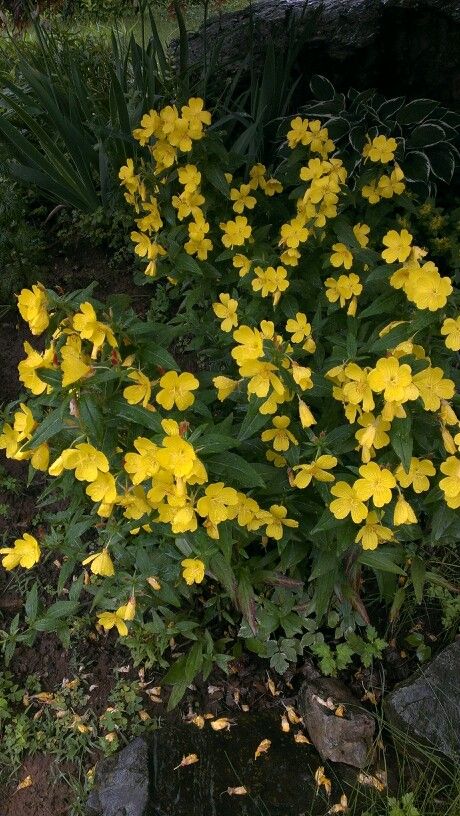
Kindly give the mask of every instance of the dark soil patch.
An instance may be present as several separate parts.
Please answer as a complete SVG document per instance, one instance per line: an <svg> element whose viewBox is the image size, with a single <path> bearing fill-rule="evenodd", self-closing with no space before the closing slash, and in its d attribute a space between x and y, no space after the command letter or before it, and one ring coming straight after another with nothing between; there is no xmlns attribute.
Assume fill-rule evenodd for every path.
<svg viewBox="0 0 460 816"><path fill-rule="evenodd" d="M18 778L21 782L30 776L32 784L28 787L16 791L16 785L12 786L4 792L0 805L0 816L67 816L73 799L72 791L64 779L60 778L60 773L72 773L72 767L68 765L59 769L51 757L44 755L38 755L25 759Z"/></svg>

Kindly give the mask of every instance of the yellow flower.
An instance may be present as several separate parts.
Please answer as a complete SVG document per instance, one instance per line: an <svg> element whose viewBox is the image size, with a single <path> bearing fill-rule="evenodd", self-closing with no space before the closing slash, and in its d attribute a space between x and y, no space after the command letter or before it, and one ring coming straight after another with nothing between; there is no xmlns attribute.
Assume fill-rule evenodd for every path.
<svg viewBox="0 0 460 816"><path fill-rule="evenodd" d="M107 632L114 627L116 627L120 636L127 636L128 632L128 628L124 620L129 620L133 618L126 617L126 614L128 605L119 607L115 612L107 612L97 613L98 622Z"/></svg>
<svg viewBox="0 0 460 816"><path fill-rule="evenodd" d="M76 335L70 335L67 339L66 343L61 349L61 359L62 357L61 369L63 374L62 385L64 388L87 376L92 370L90 365L88 365L86 355L82 355L82 343L80 337Z"/></svg>
<svg viewBox="0 0 460 816"><path fill-rule="evenodd" d="M425 459L421 460L412 456L409 469L407 473L401 464L396 468L395 475L399 484L404 488L412 487L415 493L420 493L429 490L430 484L428 476L434 476L436 472L435 468L429 459Z"/></svg>
<svg viewBox="0 0 460 816"><path fill-rule="evenodd" d="M303 429L304 428L308 428L317 423L309 407L299 398L299 418Z"/></svg>
<svg viewBox="0 0 460 816"><path fill-rule="evenodd" d="M378 162L385 164L393 160L394 158L394 154L397 148L397 141L391 137L389 138L383 135L378 135L371 140L365 147L363 150L363 156L370 159L373 162Z"/></svg>
<svg viewBox="0 0 460 816"><path fill-rule="evenodd" d="M338 279L328 278L325 281L327 299L333 304L340 299L340 306L343 307L347 300L362 293L362 286L358 275L352 273L349 275L340 275Z"/></svg>
<svg viewBox="0 0 460 816"><path fill-rule="evenodd" d="M378 182L375 180L366 185L363 186L361 191L362 197L368 200L369 204L373 205L377 203L381 200L381 196L378 187Z"/></svg>
<svg viewBox="0 0 460 816"><path fill-rule="evenodd" d="M230 487L226 487L223 482L218 482L207 486L205 490L205 495L198 500L197 505L197 511L200 516L208 518L211 523L217 525L226 520L234 517L236 511L235 509L239 501L237 491Z"/></svg>
<svg viewBox="0 0 460 816"><path fill-rule="evenodd" d="M115 480L112 474L108 473L99 472L97 478L88 485L85 492L94 502L102 502L107 504L111 504L115 502L117 497L116 485Z"/></svg>
<svg viewBox="0 0 460 816"><path fill-rule="evenodd" d="M263 298L271 294L273 295L273 301L275 305L279 300L281 293L289 287L289 282L287 279L287 270L283 267L279 265L276 269L273 267L268 267L264 269L258 266L254 270L255 276L252 281L252 287L254 291L260 291Z"/></svg>
<svg viewBox="0 0 460 816"><path fill-rule="evenodd" d="M31 290L26 288L22 289L18 297L18 309L22 317L29 325L30 330L33 335L40 335L49 326L49 317L47 309L48 305L48 301L45 289L40 283L32 286Z"/></svg>
<svg viewBox="0 0 460 816"><path fill-rule="evenodd" d="M308 322L306 315L301 312L296 312L295 319L289 318L286 324L286 331L292 335L291 340L294 343L300 343L311 337L311 326Z"/></svg>
<svg viewBox="0 0 460 816"><path fill-rule="evenodd" d="M221 293L219 296L220 303L213 303L212 305L214 312L218 318L222 320L220 329L225 332L230 332L234 328L238 326L238 319L237 314L238 302L236 299L232 299L228 293Z"/></svg>
<svg viewBox="0 0 460 816"><path fill-rule="evenodd" d="M310 389L313 387L313 382L311 378L312 372L309 367L302 366L296 363L292 362L292 368L291 370L294 381L300 388L302 391Z"/></svg>
<svg viewBox="0 0 460 816"><path fill-rule="evenodd" d="M124 468L131 478L134 485L138 485L143 481L155 475L159 469L159 465L157 459L158 446L150 440L144 437L139 437L134 440L134 446L137 453L130 452L126 454L124 462Z"/></svg>
<svg viewBox="0 0 460 816"><path fill-rule="evenodd" d="M441 399L448 400L454 396L455 392L455 383L451 380L444 377L444 373L441 368L429 366L413 376L413 383L417 388L426 411L438 411L441 405Z"/></svg>
<svg viewBox="0 0 460 816"><path fill-rule="evenodd" d="M396 165L390 176L386 175L381 176L378 182L377 188L381 197L387 199L391 198L395 195L399 195L403 193L405 189L404 178L404 174L401 168Z"/></svg>
<svg viewBox="0 0 460 816"><path fill-rule="evenodd" d="M369 381L369 372L354 363L350 363L344 368L344 373L349 381L343 385L343 394L346 400L353 405L362 405L364 411L369 412L373 410L375 405Z"/></svg>
<svg viewBox="0 0 460 816"><path fill-rule="evenodd" d="M394 537L392 530L381 525L377 513L374 511L370 511L366 519L365 525L360 528L355 539L355 543L361 543L362 548L365 550L373 550L377 548L378 544L382 541L391 541Z"/></svg>
<svg viewBox="0 0 460 816"><path fill-rule="evenodd" d="M233 246L242 246L251 235L252 229L245 216L237 216L234 220L230 220L226 222L221 222L220 227L223 232L222 242L226 248L233 248Z"/></svg>
<svg viewBox="0 0 460 816"><path fill-rule="evenodd" d="M156 397L156 401L166 410L171 410L175 404L179 410L185 410L193 404L195 400L194 394L190 393L199 387L199 382L195 376L188 372L184 372L179 375L176 371L170 371L163 375L160 380L161 389Z"/></svg>
<svg viewBox="0 0 460 816"><path fill-rule="evenodd" d="M15 412L14 419L14 430L16 433L18 442L31 438L33 430L36 428L37 424L30 409L24 403L20 403L20 411Z"/></svg>
<svg viewBox="0 0 460 816"><path fill-rule="evenodd" d="M46 391L49 393L52 387L42 380L37 373L40 368L49 369L53 367L54 351L52 347L47 348L42 354L32 348L27 341L24 344L24 350L27 355L26 359L20 361L18 365L19 379L34 395L39 395Z"/></svg>
<svg viewBox="0 0 460 816"><path fill-rule="evenodd" d="M379 359L374 369L371 370L368 375L368 382L371 389L377 393L383 392L384 399L388 402L403 402L408 398L407 394L407 390L412 383L412 370L408 364L404 364L400 365L399 361L394 357Z"/></svg>
<svg viewBox="0 0 460 816"><path fill-rule="evenodd" d="M387 433L391 427L391 423L385 420L380 416L374 416L371 412L361 414L358 418L358 424L363 427L354 434L362 450L362 458L364 463L368 463L374 451L374 449L380 449L386 446L390 443L390 438Z"/></svg>
<svg viewBox="0 0 460 816"><path fill-rule="evenodd" d="M309 127L309 121L298 116L290 122L290 129L287 134L287 139L289 147L293 149L299 144L306 146L310 144L311 140L311 134L308 129Z"/></svg>
<svg viewBox="0 0 460 816"><path fill-rule="evenodd" d="M336 477L328 471L337 466L337 458L331 455L325 454L320 456L311 463L297 465L293 469L296 473L295 477L292 481L292 484L301 489L306 488L311 482L313 478L321 482L333 482Z"/></svg>
<svg viewBox="0 0 460 816"><path fill-rule="evenodd" d="M298 528L299 524L297 521L287 518L287 509L281 505L271 505L269 511L265 514L263 523L267 525L265 530L267 537L272 538L278 541L283 537L284 531L283 527Z"/></svg>
<svg viewBox="0 0 460 816"><path fill-rule="evenodd" d="M449 456L446 461L441 463L440 468L442 473L445 474L445 478L441 479L439 485L444 494L446 505L452 509L456 509L460 508L460 459L455 456Z"/></svg>
<svg viewBox="0 0 460 816"><path fill-rule="evenodd" d="M0 548L0 554L4 555L2 562L3 567L7 570L11 570L19 565L27 569L32 568L39 560L41 552L38 542L35 537L28 533L24 533L23 537L14 541L13 547L8 547Z"/></svg>
<svg viewBox="0 0 460 816"><path fill-rule="evenodd" d="M82 339L86 339L93 343L93 348L91 356L94 360L106 340L112 348L117 348L117 343L112 330L109 326L98 321L94 307L88 302L80 304L80 310L73 316L73 327Z"/></svg>
<svg viewBox="0 0 460 816"><path fill-rule="evenodd" d="M90 569L93 574L111 578L115 573L114 566L111 558L107 550L105 549L100 552L92 554L83 560L81 564L85 565L90 564Z"/></svg>
<svg viewBox="0 0 460 816"><path fill-rule="evenodd" d="M309 236L309 231L305 226L304 220L300 217L296 217L289 222L281 226L279 245L288 247L290 249L297 249L300 243L306 242Z"/></svg>
<svg viewBox="0 0 460 816"><path fill-rule="evenodd" d="M441 334L446 337L445 342L446 347L454 351L460 351L460 316L454 319L452 318L446 318L443 323L440 330Z"/></svg>
<svg viewBox="0 0 460 816"><path fill-rule="evenodd" d="M121 167L118 176L120 180L122 185L126 187L131 193L135 193L138 189L139 183L139 176L135 174L135 171L133 159L129 158L128 157L126 165Z"/></svg>
<svg viewBox="0 0 460 816"><path fill-rule="evenodd" d="M273 449L278 452L283 452L288 450L291 444L297 446L298 442L294 435L287 429L290 424L290 419L286 416L278 416L273 418L273 427L264 431L261 436L262 442L272 442Z"/></svg>
<svg viewBox="0 0 460 816"><path fill-rule="evenodd" d="M338 519L345 519L349 514L355 523L359 523L367 517L368 513L368 509L358 496L355 490L355 486L342 481L338 481L331 489L331 494L337 497L329 504L329 508L332 514Z"/></svg>
<svg viewBox="0 0 460 816"><path fill-rule="evenodd" d="M409 300L414 303L418 309L427 309L430 311L436 311L446 305L447 301L453 290L451 280L447 277L441 277L436 266L432 262L428 261L420 267L419 265L410 268L404 290Z"/></svg>
<svg viewBox="0 0 460 816"><path fill-rule="evenodd" d="M187 558L181 561L181 565L184 569L182 574L185 581L189 586L195 583L200 583L203 581L205 573L205 564L199 559Z"/></svg>
<svg viewBox="0 0 460 816"><path fill-rule="evenodd" d="M199 260L206 260L208 254L213 248L213 244L211 240L205 237L209 231L210 225L204 219L203 215L196 214L194 221L189 223L188 227L189 241L184 244L184 248L187 254L193 255L196 254Z"/></svg>
<svg viewBox="0 0 460 816"><path fill-rule="evenodd" d="M287 464L287 460L282 456L271 449L266 450L266 459L270 462L272 462L274 466L278 468L284 468Z"/></svg>
<svg viewBox="0 0 460 816"><path fill-rule="evenodd" d="M188 193L194 192L199 186L201 182L201 174L196 165L190 164L186 164L186 165L178 169L178 177L180 184L184 186L184 191Z"/></svg>
<svg viewBox="0 0 460 816"><path fill-rule="evenodd" d="M369 243L369 239L370 227L366 224L359 223L353 226L353 232L356 239L362 248L365 248Z"/></svg>
<svg viewBox="0 0 460 816"><path fill-rule="evenodd" d="M413 237L406 229L402 229L400 233L395 230L388 231L383 238L383 243L386 248L382 253L382 258L388 263L393 263L396 261L403 262L407 260L411 252L411 246Z"/></svg>
<svg viewBox="0 0 460 816"><path fill-rule="evenodd" d="M330 258L330 262L333 267L338 268L342 266L347 270L351 269L353 262L353 256L351 252L344 243L337 243L332 246L332 248L334 251Z"/></svg>
<svg viewBox="0 0 460 816"><path fill-rule="evenodd" d="M230 378L223 376L218 376L213 378L213 382L214 386L217 390L217 397L219 401L223 401L231 395L235 390L238 386L238 381L233 380Z"/></svg>
<svg viewBox="0 0 460 816"><path fill-rule="evenodd" d="M233 332L233 338L239 345L232 349L231 354L239 366L250 360L255 360L263 355L263 340L260 332L256 329L252 329L246 325L242 325Z"/></svg>
<svg viewBox="0 0 460 816"><path fill-rule="evenodd" d="M165 439L163 443L163 447L157 450L156 457L159 466L174 473L176 477L188 479L193 474L197 459L196 453L190 443L178 436L170 436Z"/></svg>
<svg viewBox="0 0 460 816"><path fill-rule="evenodd" d="M46 442L40 445L35 449L33 451L32 456L30 461L33 468L40 471L46 472L48 468L50 455L49 447Z"/></svg>
<svg viewBox="0 0 460 816"><path fill-rule="evenodd" d="M235 213L242 214L245 208L249 209L253 209L257 202L256 198L254 196L250 195L252 188L250 184L243 184L238 188L232 188L230 191L230 199L234 202L233 207Z"/></svg>
<svg viewBox="0 0 460 816"><path fill-rule="evenodd" d="M362 465L359 469L359 473L362 478L357 480L354 485L355 491L357 496L360 500L365 501L372 498L374 505L379 508L390 502L392 498L392 494L391 490L396 486L396 480L392 473L386 468L381 468L376 462L372 462Z"/></svg>
<svg viewBox="0 0 460 816"><path fill-rule="evenodd" d="M400 494L396 502L394 511L393 524L396 526L417 523L417 519L411 506L401 494Z"/></svg>
<svg viewBox="0 0 460 816"><path fill-rule="evenodd" d="M191 139L201 139L203 135L203 127L211 124L211 113L205 110L204 109L204 102L202 98L198 97L191 97L188 101L187 105L181 107L182 118L187 122Z"/></svg>
<svg viewBox="0 0 460 816"><path fill-rule="evenodd" d="M64 466L67 470L75 470L75 478L80 481L84 481L93 482L98 478L99 472L107 473L109 470L109 463L107 458L104 453L98 450L90 444L86 443L79 443L73 448L64 450L62 454Z"/></svg>
<svg viewBox="0 0 460 816"><path fill-rule="evenodd" d="M239 269L239 276L243 277L249 273L251 266L251 261L245 255L241 254L235 254L232 261L233 266L237 269Z"/></svg>
<svg viewBox="0 0 460 816"><path fill-rule="evenodd" d="M145 407L149 404L151 393L151 384L149 378L140 371L133 371L128 374L128 378L136 383L136 385L129 386L124 389L123 394L124 397L130 405L134 405L140 403Z"/></svg>

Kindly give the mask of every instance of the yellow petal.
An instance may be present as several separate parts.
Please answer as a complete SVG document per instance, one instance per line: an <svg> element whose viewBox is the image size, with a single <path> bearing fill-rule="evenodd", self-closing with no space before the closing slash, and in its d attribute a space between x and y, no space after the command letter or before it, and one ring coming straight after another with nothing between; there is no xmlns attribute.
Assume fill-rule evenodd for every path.
<svg viewBox="0 0 460 816"><path fill-rule="evenodd" d="M198 755L193 753L188 755L184 755L181 761L178 766L177 766L173 769L176 770L179 768L188 766L197 763L199 760Z"/></svg>
<svg viewBox="0 0 460 816"><path fill-rule="evenodd" d="M215 720L210 723L211 727L216 731L225 730L230 730L231 724L232 724L229 719L224 717L225 718L220 718Z"/></svg>
<svg viewBox="0 0 460 816"><path fill-rule="evenodd" d="M255 759L257 759L261 754L265 753L270 749L271 745L271 740L267 739L265 739L260 742L255 752Z"/></svg>
<svg viewBox="0 0 460 816"><path fill-rule="evenodd" d="M300 731L295 733L294 737L294 741L298 744L311 744L310 740Z"/></svg>
<svg viewBox="0 0 460 816"><path fill-rule="evenodd" d="M29 787L33 785L33 781L31 776L29 775L23 779L17 786L16 791L18 791Z"/></svg>
<svg viewBox="0 0 460 816"><path fill-rule="evenodd" d="M248 791L247 791L246 787L242 786L237 786L239 787L228 787L226 792L230 795L246 795Z"/></svg>
<svg viewBox="0 0 460 816"><path fill-rule="evenodd" d="M290 730L290 725L288 720L286 716L284 714L281 719L281 730L285 733L289 732Z"/></svg>

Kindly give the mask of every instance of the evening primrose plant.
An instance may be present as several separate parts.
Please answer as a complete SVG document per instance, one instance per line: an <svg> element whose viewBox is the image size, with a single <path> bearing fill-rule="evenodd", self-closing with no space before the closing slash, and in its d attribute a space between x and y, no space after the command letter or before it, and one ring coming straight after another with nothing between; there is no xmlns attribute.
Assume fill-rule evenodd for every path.
<svg viewBox="0 0 460 816"><path fill-rule="evenodd" d="M59 593L71 591L72 616L90 599L93 621L103 630L116 630L137 656L164 666L177 657L165 680L175 685L172 700L176 703L197 673L207 674L215 662L223 668L244 644L282 671L307 648L318 649L327 628L348 662L358 650L355 629L370 624L365 595L376 586L395 616L403 584L420 602L425 585L443 582L424 560L426 552L458 537L460 497L460 422L458 416L459 295L450 268L441 268L417 237L418 203L405 178L400 139L382 134L367 137L359 164L336 146L319 121L295 117L286 128L276 169L257 164L243 174L244 159L226 151L201 98L190 98L186 104L146 112L133 135L145 153L136 164L130 158L120 171L120 181L136 222L131 236L139 262L138 281L171 285L178 311L169 321L146 318L94 299L90 289L63 296L38 284L18 296L18 308L34 335L47 338L40 351L27 341L19 372L25 395L3 427L0 444L9 458L29 461L31 471L46 471L56 490L68 498L72 536L38 541L31 530L3 552L5 569L32 568L40 558L60 559ZM188 366L175 351L179 339L188 343ZM64 626L63 601L56 601L58 628ZM54 612L37 617L40 627Z"/></svg>

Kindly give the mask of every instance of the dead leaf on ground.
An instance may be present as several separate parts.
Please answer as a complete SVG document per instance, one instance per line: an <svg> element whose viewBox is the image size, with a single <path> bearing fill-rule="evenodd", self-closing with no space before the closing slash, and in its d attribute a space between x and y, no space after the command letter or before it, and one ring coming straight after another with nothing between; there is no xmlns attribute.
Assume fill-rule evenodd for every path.
<svg viewBox="0 0 460 816"><path fill-rule="evenodd" d="M325 700L317 695L312 695L312 699L319 703L321 705L327 708L332 711L335 711L336 706L333 701L330 697Z"/></svg>
<svg viewBox="0 0 460 816"><path fill-rule="evenodd" d="M255 759L257 760L258 757L269 750L271 746L271 740L267 739L265 739L260 742L255 752Z"/></svg>
<svg viewBox="0 0 460 816"><path fill-rule="evenodd" d="M279 696L280 692L276 688L275 681L274 683L273 679L269 678L267 681L266 686L272 695L273 696Z"/></svg>
<svg viewBox="0 0 460 816"><path fill-rule="evenodd" d="M242 795L246 795L248 791L247 791L246 787L242 786L237 786L239 787L228 787L226 792L230 795L236 795L240 796Z"/></svg>
<svg viewBox="0 0 460 816"><path fill-rule="evenodd" d="M335 710L334 712L336 717L343 718L345 715L346 711L344 706L342 705L338 705Z"/></svg>
<svg viewBox="0 0 460 816"><path fill-rule="evenodd" d="M183 767L187 767L188 766L196 763L199 762L199 758L198 758L197 754L192 753L183 757L181 761L178 766L177 766L172 770L176 770Z"/></svg>
<svg viewBox="0 0 460 816"><path fill-rule="evenodd" d="M205 724L205 720L203 716L201 715L196 715L187 720L189 724L192 724L201 729L203 728Z"/></svg>

